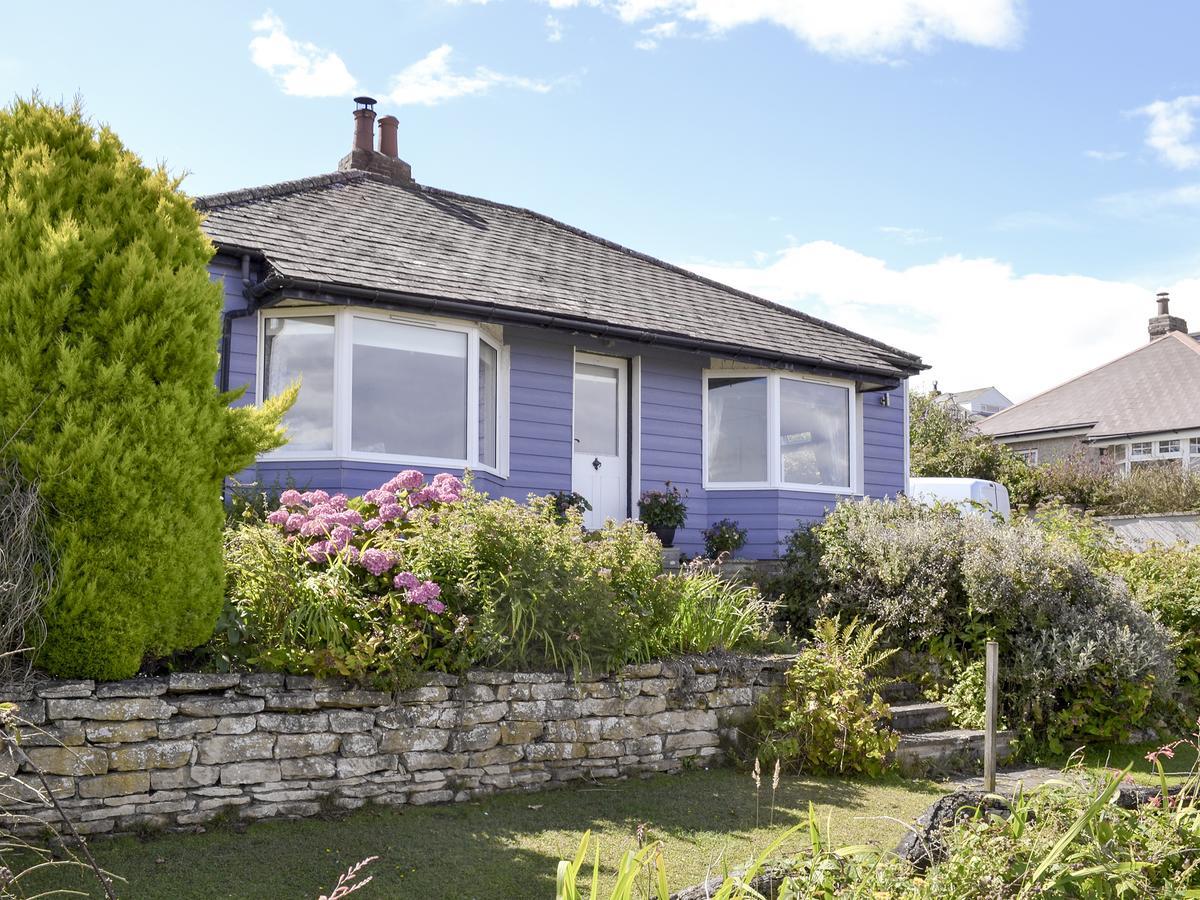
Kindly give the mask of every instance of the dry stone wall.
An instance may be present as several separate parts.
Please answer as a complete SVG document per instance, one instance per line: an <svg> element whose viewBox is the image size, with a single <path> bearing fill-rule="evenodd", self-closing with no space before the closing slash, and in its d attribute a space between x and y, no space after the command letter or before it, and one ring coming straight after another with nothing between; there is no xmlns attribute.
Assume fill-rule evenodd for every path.
<svg viewBox="0 0 1200 900"><path fill-rule="evenodd" d="M345 682L274 674L178 674L113 683L50 681L18 689L0 687L0 701L16 702L21 720L21 746L82 834L196 827L220 817L247 819L314 815L328 809L353 809L366 803L419 804L467 800L500 791L539 789L579 779L612 779L720 762L757 697L784 679L789 657L731 657L718 660L680 660L629 667L615 676L576 679L556 674L471 671L462 677L434 674L422 685L397 694L364 689ZM0 749L0 806L9 813L8 826L32 831L56 815L37 794L32 766Z"/></svg>

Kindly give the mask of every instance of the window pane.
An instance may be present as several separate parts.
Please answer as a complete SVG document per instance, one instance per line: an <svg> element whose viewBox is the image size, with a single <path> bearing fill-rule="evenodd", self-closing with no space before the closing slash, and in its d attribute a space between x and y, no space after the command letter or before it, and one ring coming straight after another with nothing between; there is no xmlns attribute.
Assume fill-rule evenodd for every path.
<svg viewBox="0 0 1200 900"><path fill-rule="evenodd" d="M618 455L618 440L619 432L618 371L615 367L577 363L575 369L574 408L574 435L576 452L613 456Z"/></svg>
<svg viewBox="0 0 1200 900"><path fill-rule="evenodd" d="M487 343L479 341L479 423L478 427L479 439L479 464L495 467L497 463L497 390L498 355L497 350Z"/></svg>
<svg viewBox="0 0 1200 900"><path fill-rule="evenodd" d="M264 397L276 396L298 378L302 379L297 401L284 417L289 439L284 449L294 451L333 450L334 317L278 317L265 319L264 362Z"/></svg>
<svg viewBox="0 0 1200 900"><path fill-rule="evenodd" d="M844 487L850 486L850 463L848 389L837 386L782 378L780 382L780 432L782 463L783 482Z"/></svg>
<svg viewBox="0 0 1200 900"><path fill-rule="evenodd" d="M467 335L463 333L355 317L352 365L351 446L356 451L464 460L466 456L467 394Z"/></svg>
<svg viewBox="0 0 1200 900"><path fill-rule="evenodd" d="M710 378L707 391L708 441L708 477L710 482L766 482L768 477L767 379L763 377L749 378Z"/></svg>

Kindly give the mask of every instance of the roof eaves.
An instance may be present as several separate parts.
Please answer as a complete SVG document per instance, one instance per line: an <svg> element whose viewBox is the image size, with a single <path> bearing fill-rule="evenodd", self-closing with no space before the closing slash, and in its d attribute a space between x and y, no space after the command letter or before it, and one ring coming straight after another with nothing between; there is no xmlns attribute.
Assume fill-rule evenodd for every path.
<svg viewBox="0 0 1200 900"><path fill-rule="evenodd" d="M406 306L417 305L427 309L482 314L488 320L521 322L548 327L589 331L633 341L716 353L737 358L784 362L832 374L868 376L872 378L895 380L906 376L909 370L899 367L876 367L827 358L784 354L743 345L725 344L685 334L614 325L606 321L553 314L490 301L466 301L438 296L403 293L276 274L261 282L251 290L258 298L290 292L308 292L345 301L360 300Z"/></svg>

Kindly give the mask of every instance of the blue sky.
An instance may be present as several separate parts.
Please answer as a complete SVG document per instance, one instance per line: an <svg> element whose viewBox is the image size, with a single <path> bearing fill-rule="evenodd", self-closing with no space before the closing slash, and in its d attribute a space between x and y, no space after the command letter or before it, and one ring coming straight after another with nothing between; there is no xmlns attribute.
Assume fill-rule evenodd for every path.
<svg viewBox="0 0 1200 900"><path fill-rule="evenodd" d="M411 0L353 14L319 3L208 3L201 18L192 4L56 4L52 29L36 4L11 5L5 12L7 40L0 43L0 90L8 97L37 89L50 100L81 95L91 116L112 126L144 158L189 173L184 187L201 194L331 171L351 141L350 96L366 91L400 119L400 151L422 182L526 206L923 354L944 390L994 383L1018 400L1142 343L1155 290L1172 290L1172 311L1200 325L1200 134L1200 71L1193 65L1200 7L1186 2L963 0L542 0Z"/></svg>

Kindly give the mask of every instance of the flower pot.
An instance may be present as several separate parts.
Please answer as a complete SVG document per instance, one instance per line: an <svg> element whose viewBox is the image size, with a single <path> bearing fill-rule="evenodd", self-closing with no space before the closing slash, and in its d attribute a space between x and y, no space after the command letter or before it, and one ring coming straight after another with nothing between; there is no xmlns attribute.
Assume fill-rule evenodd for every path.
<svg viewBox="0 0 1200 900"><path fill-rule="evenodd" d="M674 541L676 530L676 526L653 526L648 529L660 540L664 548L669 548L674 546Z"/></svg>

